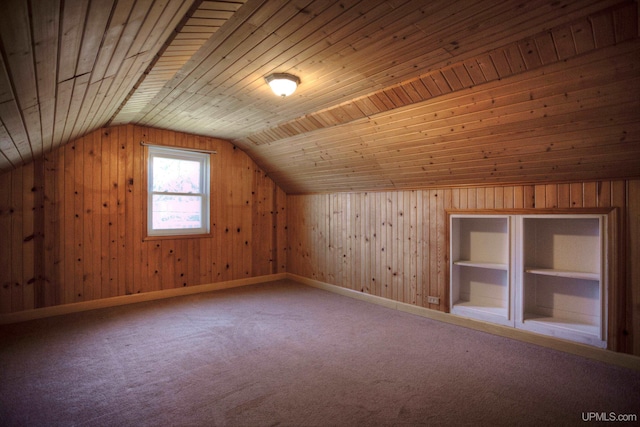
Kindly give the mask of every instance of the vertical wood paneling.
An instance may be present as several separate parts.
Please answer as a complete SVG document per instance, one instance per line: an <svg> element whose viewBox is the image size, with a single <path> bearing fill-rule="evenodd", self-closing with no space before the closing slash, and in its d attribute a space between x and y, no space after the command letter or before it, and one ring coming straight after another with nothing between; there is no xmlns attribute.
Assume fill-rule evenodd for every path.
<svg viewBox="0 0 640 427"><path fill-rule="evenodd" d="M26 309L33 309L35 305L35 292L34 288L35 276L35 190L34 174L35 163L31 162L23 168L23 186L24 190L22 194L23 217L22 244L22 265L23 269L21 282L23 285L22 296L23 304Z"/></svg>
<svg viewBox="0 0 640 427"><path fill-rule="evenodd" d="M429 253L428 276L429 280L428 292L425 296L425 303L428 296L438 296L439 290L437 286L438 280L438 256L440 248L440 244L438 234L437 190L428 190L429 196L429 220L428 224L430 237L429 242L430 249ZM426 303L428 308L436 308L433 304ZM441 295L445 295L443 291ZM477 195L477 192L473 192Z"/></svg>
<svg viewBox="0 0 640 427"><path fill-rule="evenodd" d="M498 187L494 189L494 204L495 208L499 209L504 207L504 187ZM452 200L452 206L450 207L454 208L454 205Z"/></svg>
<svg viewBox="0 0 640 427"><path fill-rule="evenodd" d="M626 331L632 335L628 350L633 354L640 355L640 334L637 330L640 323L640 286L637 285L640 283L640 246L638 243L640 240L640 180L631 180L628 185L628 192L627 196L629 201L628 212L628 230L626 230L629 237L627 247L626 245L627 255L626 259L630 262L627 266L627 276L625 297L627 309L627 325L631 325L631 331Z"/></svg>
<svg viewBox="0 0 640 427"><path fill-rule="evenodd" d="M54 246L54 264L52 270L54 276L46 276L44 280L48 280L52 289L50 293L53 297L46 305L56 305L64 303L64 286L60 285L64 283L64 259L65 239L61 237L66 235L65 206L64 190L65 188L65 149L60 148L51 153L54 157L56 166L53 170L52 176L54 176L55 186L55 194L56 206L51 223L52 228L57 232L53 237L55 241ZM47 183L45 179L45 189Z"/></svg>
<svg viewBox="0 0 640 427"><path fill-rule="evenodd" d="M131 127L118 127L117 154L117 171L115 184L116 190L117 222L117 256L118 260L126 259L126 213L125 196L127 188L126 173L126 165L127 149L131 143L131 139L133 135L128 133ZM126 269L122 267L122 263L118 262L117 289L118 295L122 295L126 286Z"/></svg>
<svg viewBox="0 0 640 427"><path fill-rule="evenodd" d="M15 189L11 194L11 221L12 233L10 234L11 246L11 284L11 302L12 310L14 311L23 307L24 301L23 302L24 284L22 275L23 273L23 254L22 250L23 238L23 227L24 223L23 216L23 194L25 190L23 184L23 177L24 169L20 169L14 173L12 183Z"/></svg>
<svg viewBox="0 0 640 427"><path fill-rule="evenodd" d="M399 265L401 264L403 256L402 249L398 242L400 238L399 235L400 234L399 207L398 199L400 198L401 193L390 191L386 193L389 202L387 206L388 224L388 245L386 253L387 263L387 297L396 300L401 300L400 282L398 277L399 273Z"/></svg>
<svg viewBox="0 0 640 427"><path fill-rule="evenodd" d="M436 240L437 249L436 264L436 282L430 284L433 292L431 295L439 297L439 304L434 305L436 309L445 310L445 296L449 292L443 291L446 287L445 279L446 265L448 249L446 246L446 221L445 208L451 207L446 204L446 195L450 190L436 190Z"/></svg>
<svg viewBox="0 0 640 427"><path fill-rule="evenodd" d="M239 236L241 230L237 225L239 221L239 208L241 204L241 197L240 190L235 184L242 178L242 172L241 168L232 168L228 167L228 173L232 178L229 184L227 196L227 205L229 208L227 216L227 225L228 233L226 234L229 251L228 251L226 263L229 266L227 272L230 275L227 277L235 277L241 274L242 255L240 246L232 244L234 236ZM237 158L237 154L234 149L232 156Z"/></svg>
<svg viewBox="0 0 640 427"><path fill-rule="evenodd" d="M62 303L65 304L75 302L74 293L74 259L73 255L74 251L74 225L75 221L74 214L74 170L75 146L79 141L75 141L64 146L64 167L63 171L64 181L64 186L62 196L64 203L64 211L63 215L64 221L64 232L63 245L61 259L63 267L63 275L60 285L63 290ZM15 188L21 188L20 185Z"/></svg>
<svg viewBox="0 0 640 427"><path fill-rule="evenodd" d="M345 283L342 278L343 264L341 258L342 247L344 240L341 235L341 222L340 199L339 195L330 195L330 206L329 213L330 229L329 233L330 245L331 250L329 260L332 267L332 276L334 281L344 287Z"/></svg>
<svg viewBox="0 0 640 427"><path fill-rule="evenodd" d="M611 194L611 181L600 181L596 183L597 187L597 202L599 207L612 207Z"/></svg>
<svg viewBox="0 0 640 427"><path fill-rule="evenodd" d="M526 208L534 208L536 203L535 186L531 185L525 185L523 188L523 207Z"/></svg>
<svg viewBox="0 0 640 427"><path fill-rule="evenodd" d="M514 208L514 188L509 186L510 187L505 187L503 188L504 198L504 208Z"/></svg>
<svg viewBox="0 0 640 427"><path fill-rule="evenodd" d="M186 256L187 280L188 286L191 286L199 283L200 267L200 255L197 250L197 247L199 242L195 239L188 239L184 241L187 243ZM150 247L153 245L147 245Z"/></svg>
<svg viewBox="0 0 640 427"><path fill-rule="evenodd" d="M449 250L447 236L447 231L448 225L447 221L446 210L452 209L452 198L451 189L444 189L442 200L443 205L439 211L440 217L440 238L442 243L441 254L441 270L439 275L440 287L448 290L448 274ZM442 311L447 311L449 306L448 303L448 296L449 292L448 291L443 294L439 292L440 302L438 309ZM495 193L492 188L492 193Z"/></svg>
<svg viewBox="0 0 640 427"><path fill-rule="evenodd" d="M93 299L102 298L102 259L103 253L102 249L104 245L103 239L101 215L103 210L102 190L102 149L101 132L95 132L88 136L92 138L92 149L90 153L90 158L92 162L90 166L91 173L88 174L91 180L92 200L91 211L92 219L90 227L93 238L93 244L86 249L86 258L88 258L88 264L91 265L93 275L90 287L92 294L90 298Z"/></svg>
<svg viewBox="0 0 640 427"><path fill-rule="evenodd" d="M253 241L252 230L252 212L253 208L252 201L253 170L252 166L252 162L247 155L239 150L235 150L242 158L242 163L240 179L238 183L241 187L240 195L241 199L238 207L239 215L238 229L240 230L237 242L241 250L242 258L242 264L239 277L250 277L252 269L252 245Z"/></svg>
<svg viewBox="0 0 640 427"><path fill-rule="evenodd" d="M274 193L264 186L257 185L265 178L259 169L254 169L252 177L253 179L253 186L256 190L252 192L252 202L253 207L252 212L253 217L252 222L252 234L254 238L253 247L253 255L252 266L254 266L252 274L257 275L265 274L259 269L257 264L261 258L271 259L271 254L270 252L271 246L267 244L272 240L266 236L271 236L274 228L270 226L260 229L254 228L262 216L263 218L267 212L271 210L271 198ZM264 268L264 263L259 267ZM266 241L267 247L264 246Z"/></svg>
<svg viewBox="0 0 640 427"><path fill-rule="evenodd" d="M424 246L423 237L421 234L421 225L424 222L422 205L423 201L423 192L419 190L416 190L415 204L414 209L415 215L412 220L412 225L414 229L413 235L415 239L415 270L415 293L412 294L412 299L409 303L417 305L421 305L423 292L423 277L422 262Z"/></svg>
<svg viewBox="0 0 640 427"><path fill-rule="evenodd" d="M57 217L56 209L59 202L56 197L55 191L58 179L54 179L49 185L45 185L44 180L44 176L55 176L56 163L57 157L54 153L48 153L44 160L44 175L39 181L41 184L43 195L42 229L43 235L43 262L40 279L42 288L41 293L36 292L36 308L45 307L53 304L54 298L53 290L57 275L56 268L56 246L58 226L57 228L53 219ZM98 259L100 255L99 251L97 251ZM0 286L2 281L0 278Z"/></svg>
<svg viewBox="0 0 640 427"><path fill-rule="evenodd" d="M167 240L162 242L161 275L161 289L169 289L175 287L176 283L175 278L175 269L176 259L175 252L176 252L174 240Z"/></svg>
<svg viewBox="0 0 640 427"><path fill-rule="evenodd" d="M404 264L402 267L403 278L400 285L404 285L403 294L403 302L415 303L416 275L415 263L417 259L415 244L416 240L415 233L415 199L416 191L411 191L405 195L402 222L405 227L405 232L403 236L403 242Z"/></svg>
<svg viewBox="0 0 640 427"><path fill-rule="evenodd" d="M571 188L570 184L558 184L558 208L567 208L571 206L570 188Z"/></svg>
<svg viewBox="0 0 640 427"><path fill-rule="evenodd" d="M370 212L368 208L369 193L361 193L359 199L360 229L359 253L355 260L360 269L360 279L359 286L355 289L363 292L370 293L371 282L370 267L371 256L370 245L371 234L370 231Z"/></svg>
<svg viewBox="0 0 640 427"><path fill-rule="evenodd" d="M334 272L330 267L334 266L330 259L332 252L331 248L330 229L331 226L330 195L320 196L317 198L314 212L318 212L318 216L312 224L312 230L314 230L315 241L315 245L311 247L307 246L303 250L307 257L313 256L307 268L312 271L312 266L317 266L324 269L317 272L318 275L328 281L335 281L334 276ZM322 251L317 255L315 255L313 249L317 244L329 250ZM313 260L317 259L317 264Z"/></svg>
<svg viewBox="0 0 640 427"><path fill-rule="evenodd" d="M520 209L524 207L524 188L521 186L514 186L513 201L513 208Z"/></svg>
<svg viewBox="0 0 640 427"><path fill-rule="evenodd" d="M276 216L276 223L275 244L276 258L274 261L275 270L271 271L274 273L285 273L287 270L288 246L287 241L287 200L286 193L274 183L273 187L275 192L273 208Z"/></svg>
<svg viewBox="0 0 640 427"><path fill-rule="evenodd" d="M161 263L162 255L162 248L164 241L149 241L145 246L147 250L143 255L146 259L146 272L144 267L142 273L146 279L141 284L141 291L144 292L157 291L162 289L162 283L161 279L162 273L162 267ZM161 130L153 129L148 129L148 139L151 141L156 141L159 143L163 143L162 132ZM120 132L126 128L119 128ZM118 141L123 140L119 136ZM117 223L120 227L120 222ZM120 146L118 150L120 153Z"/></svg>
<svg viewBox="0 0 640 427"><path fill-rule="evenodd" d="M136 240L132 248L131 258L133 259L133 282L128 290L132 294L142 292L146 276L145 272L146 268L146 251L147 245L140 244L144 231L142 228L143 222L142 218L138 219L136 217L137 213L142 211L145 216L147 213L146 207L148 202L144 199L143 187L146 183L146 175L147 171L144 160L146 150L137 142L148 140L147 129L136 127L134 130L134 135L131 149L133 153L133 213L134 235ZM176 252L177 259L176 266L180 258L179 252ZM175 281L177 284L182 282Z"/></svg>
<svg viewBox="0 0 640 427"><path fill-rule="evenodd" d="M278 253L279 272L285 271L287 264L286 196L245 154L228 143L220 140L128 125L99 130L49 153L43 159L0 175L0 233L7 238L0 239L0 313L17 312L34 308L214 282L276 273L272 255ZM145 164L141 140L168 145L219 150L219 154L212 156L213 176L213 204L212 219L215 224L210 238L143 240ZM257 204L258 197L263 207L255 211ZM256 246L254 236L261 241Z"/></svg>
<svg viewBox="0 0 640 427"><path fill-rule="evenodd" d="M386 216L384 199L384 193L375 192L369 209L376 214L373 223L373 246L371 248L375 255L375 260L372 266L372 278L374 295L383 296L384 279L383 274L383 265L385 261L384 255L384 251L386 243L384 237L383 230L383 226Z"/></svg>
<svg viewBox="0 0 640 427"><path fill-rule="evenodd" d="M583 206L590 206L597 207L598 205L597 196L598 198L597 189L597 182L585 182L583 185Z"/></svg>
<svg viewBox="0 0 640 427"><path fill-rule="evenodd" d="M188 278L187 255L188 249L187 240L183 239L178 239L174 241L176 256L176 260L174 272L174 284L178 287L185 287L189 285ZM146 249L149 244L141 244L141 257L142 259L146 258Z"/></svg>
<svg viewBox="0 0 640 427"><path fill-rule="evenodd" d="M109 219L110 205L111 203L109 195L110 183L110 166L113 161L109 149L111 145L110 136L110 132L106 129L101 135L100 145L102 162L100 173L101 177L100 194L101 198L100 221L100 231L102 244L100 248L101 254L101 297L104 298L111 296L110 290L111 276L110 270L111 258L111 245ZM133 263L133 252L129 256ZM134 224L133 217L130 222ZM131 267L133 272L133 265Z"/></svg>
<svg viewBox="0 0 640 427"><path fill-rule="evenodd" d="M618 237L610 249L616 252L618 263L608 267L611 274L609 285L609 310L613 312L615 324L609 324L608 329L611 340L610 347L625 352L631 352L632 342L638 338L638 331L632 326L638 324L638 318L633 319L630 292L634 288L633 281L634 273L629 270L627 254L627 246L638 245L637 240L627 232L628 228L627 218L632 214L634 201L630 199L627 203L627 181L614 181L609 183L610 195L605 192L601 193L600 203L604 203L604 196L609 199L610 206L615 206L620 208L616 210L617 224L609 224L609 231ZM627 209L621 208L628 205ZM637 194L633 197L637 198Z"/></svg>
<svg viewBox="0 0 640 427"><path fill-rule="evenodd" d="M108 170L107 180L108 207L109 205L108 218L109 242L109 279L107 295L112 296L117 296L119 292L120 286L118 282L118 232L118 216L117 195L118 185L117 178L118 156L118 140L119 136L117 128L109 130L107 149L109 154L109 162L104 165ZM134 256L134 265L139 264ZM138 282L139 285L147 282Z"/></svg>
<svg viewBox="0 0 640 427"><path fill-rule="evenodd" d="M11 273L13 269L5 267L12 266L12 238L4 238L0 240L0 258L4 264L5 268L0 269L0 309L3 312L10 312L12 308L12 304L11 294L13 285ZM14 172L5 172L0 175L0 187L6 191L0 191L0 234L7 237L12 235L12 216L13 212L12 205L12 195L13 189L12 180Z"/></svg>
<svg viewBox="0 0 640 427"><path fill-rule="evenodd" d="M136 193L140 188L144 184L139 175L138 169L134 167L134 163L135 157L133 151L133 146L138 145L138 140L137 135L138 129L128 125L127 132L132 134L132 143L127 144L127 153L126 160L124 165L126 181L126 189L124 201L125 205L125 271L125 281L121 286L123 287L121 291L126 295L133 285L135 281L134 256L134 250L135 244L142 232L140 228L140 224L135 222L135 217L140 213L135 211L134 200L136 200ZM129 136L126 140L129 142Z"/></svg>
<svg viewBox="0 0 640 427"><path fill-rule="evenodd" d="M419 302L419 305L426 307L428 306L427 300L430 290L429 286L430 280L430 261L432 248L431 241L430 226L431 222L429 189L422 191L422 211L423 223L419 225L422 231L421 233L422 237L422 274L421 278L422 282L422 298ZM469 192L466 192L466 201L468 202Z"/></svg>
<svg viewBox="0 0 640 427"><path fill-rule="evenodd" d="M582 183L574 183L570 185L570 190L569 188L570 196L570 207L581 207L583 204L583 187Z"/></svg>
<svg viewBox="0 0 640 427"><path fill-rule="evenodd" d="M33 242L33 257L32 276L29 280L33 282L32 291L33 295L25 295L25 297L33 302L32 308L43 307L43 298L45 294L44 281L44 261L46 254L44 237L45 223L45 219L44 215L45 209L45 198L43 181L45 168L45 158L39 157L34 161L33 180L33 230L32 236Z"/></svg>
<svg viewBox="0 0 640 427"><path fill-rule="evenodd" d="M93 209L93 201L100 195L94 190L93 183L94 170L96 172L94 135L88 135L84 140L83 162L84 166L82 173L83 202L82 211L83 219L82 217L83 237L81 263L83 274L83 287L82 292L83 296L86 300L90 300L100 298L99 289L96 296L94 283L96 283L96 274L97 270L94 266L93 261L93 254L96 253L95 248L97 248L95 236L95 215ZM99 168L95 174L99 177Z"/></svg>
<svg viewBox="0 0 640 427"><path fill-rule="evenodd" d="M382 258L380 275L383 279L381 296L387 298L391 298L391 279L392 275L391 270L391 265L393 258L395 255L392 251L392 222L391 217L393 213L391 205L391 199L390 195L393 192L383 192L381 202L384 203L381 229L383 246L381 250L382 254Z"/></svg>
<svg viewBox="0 0 640 427"><path fill-rule="evenodd" d="M352 289L358 290L362 288L361 270L359 264L353 264L355 260L363 259L361 252L361 247L360 243L361 239L361 215L360 204L361 194L353 194L350 200L350 220L352 233L350 236L351 239L349 257L348 261L351 267L351 277L350 281L352 285Z"/></svg>
<svg viewBox="0 0 640 427"><path fill-rule="evenodd" d="M73 182L73 191L71 197L73 201L73 252L73 266L74 284L73 301L79 302L85 300L84 287L84 262L83 258L84 234L84 229L83 225L86 217L83 210L85 195L83 178L84 174L84 157L83 159L85 141L86 137L77 141L73 145L74 159ZM86 196L88 199L91 195L87 192Z"/></svg>
<svg viewBox="0 0 640 427"><path fill-rule="evenodd" d="M287 197L289 241L291 246L288 261L288 272L374 295L443 311L447 310L447 280L446 273L448 260L446 210L450 208L474 209L553 208L558 207L593 208L601 206L618 206L621 220L616 234L620 240L613 244L621 260L630 260L629 271L637 275L640 268L634 254L640 237L630 232L629 256L625 256L625 233L623 225L628 198L637 204L639 188L630 188L627 195L627 181L606 181L564 184L521 185L502 187L479 187L363 193L338 193L322 195L299 195ZM610 312L619 317L620 330L610 332L612 345L620 351L630 350L630 335L637 341L640 333L636 325L640 316L636 308L640 299L635 278L629 276L626 286L620 282L625 276L624 266L616 266L612 271ZM440 296L440 305L428 304L427 296ZM633 212L630 205L630 222L638 220L638 212ZM358 272L343 272L350 268L357 268ZM640 353L634 340L633 352ZM320 219L323 215L330 218L324 221ZM344 264L345 253L349 262Z"/></svg>
<svg viewBox="0 0 640 427"><path fill-rule="evenodd" d="M549 208L557 208L558 206L557 190L557 186L555 185L546 185L545 188L545 206Z"/></svg>
<svg viewBox="0 0 640 427"><path fill-rule="evenodd" d="M224 176L220 160L224 156L216 155L210 157L211 167L212 181L219 184L212 186L211 191L212 202L211 203L211 217L212 232L214 239L215 252L217 256L211 261L214 267L213 276L213 281L222 280L223 274L222 253L228 251L224 245L225 227L222 216L224 211L222 208L225 182L222 178ZM219 152L222 153L222 147Z"/></svg>

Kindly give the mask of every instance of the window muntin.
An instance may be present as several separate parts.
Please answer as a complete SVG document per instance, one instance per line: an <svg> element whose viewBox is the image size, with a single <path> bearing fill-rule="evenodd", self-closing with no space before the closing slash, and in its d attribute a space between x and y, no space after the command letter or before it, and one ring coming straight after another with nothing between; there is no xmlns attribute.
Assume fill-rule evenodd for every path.
<svg viewBox="0 0 640 427"><path fill-rule="evenodd" d="M202 234L209 233L209 154L162 147L148 146L148 202L147 235L152 236L164 236Z"/></svg>

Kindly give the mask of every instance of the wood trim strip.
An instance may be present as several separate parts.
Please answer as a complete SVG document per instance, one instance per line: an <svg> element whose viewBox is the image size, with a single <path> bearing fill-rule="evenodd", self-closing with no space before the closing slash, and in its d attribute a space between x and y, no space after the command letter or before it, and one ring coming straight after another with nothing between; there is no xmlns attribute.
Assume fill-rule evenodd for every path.
<svg viewBox="0 0 640 427"><path fill-rule="evenodd" d="M280 273L260 276L187 287L167 289L159 291L128 295L124 295L96 300L92 300L57 306L46 307L12 313L0 314L0 325L27 321L80 312L111 307L169 298L251 285L286 279L286 274Z"/></svg>

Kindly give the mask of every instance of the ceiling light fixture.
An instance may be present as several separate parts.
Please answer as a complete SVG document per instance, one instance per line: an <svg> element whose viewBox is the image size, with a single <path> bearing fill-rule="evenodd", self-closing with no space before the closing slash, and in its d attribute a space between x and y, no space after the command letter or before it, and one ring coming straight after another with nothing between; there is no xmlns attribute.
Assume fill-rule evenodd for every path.
<svg viewBox="0 0 640 427"><path fill-rule="evenodd" d="M276 95L284 97L288 96L294 93L296 89L298 84L300 84L300 79L294 75L283 73L274 73L264 78Z"/></svg>

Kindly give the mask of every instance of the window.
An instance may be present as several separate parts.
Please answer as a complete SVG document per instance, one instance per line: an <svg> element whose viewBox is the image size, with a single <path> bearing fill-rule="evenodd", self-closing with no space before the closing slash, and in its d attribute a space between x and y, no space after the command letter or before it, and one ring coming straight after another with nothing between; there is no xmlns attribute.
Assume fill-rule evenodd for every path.
<svg viewBox="0 0 640 427"><path fill-rule="evenodd" d="M209 183L210 179L209 166L209 154L176 149L153 146L148 146L148 175L147 236L166 236L200 234L209 233Z"/></svg>

